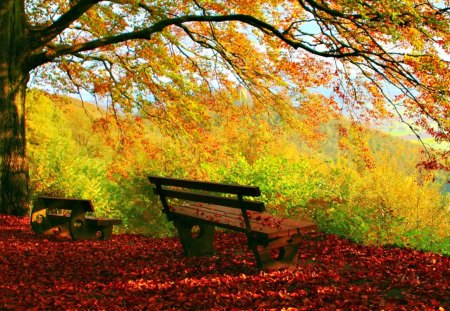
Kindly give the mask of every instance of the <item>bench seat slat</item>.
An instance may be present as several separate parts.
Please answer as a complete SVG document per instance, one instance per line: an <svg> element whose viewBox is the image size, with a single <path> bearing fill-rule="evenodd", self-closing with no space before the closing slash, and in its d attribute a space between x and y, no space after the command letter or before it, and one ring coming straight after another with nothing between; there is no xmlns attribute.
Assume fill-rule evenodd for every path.
<svg viewBox="0 0 450 311"><path fill-rule="evenodd" d="M54 224L59 225L66 223L67 223L70 218L70 215L64 214L55 214L51 213L46 216L54 223Z"/></svg>
<svg viewBox="0 0 450 311"><path fill-rule="evenodd" d="M271 215L267 213L262 213L251 211L247 211L248 217L251 223L259 223L261 224L273 222L282 224L283 227L291 227L296 228L304 226L307 223L311 223L308 221L294 220L287 218L279 217ZM219 213L233 217L233 216L242 219L242 214L241 210L226 207L212 204L192 203L185 205L193 208L203 210L207 212L215 211L215 213Z"/></svg>
<svg viewBox="0 0 450 311"><path fill-rule="evenodd" d="M287 218L277 217L266 213L262 213L251 211L246 211L251 225L258 225L281 229L290 229L297 228L300 224L299 222ZM225 216L226 217L235 218L243 222L242 211L235 209L213 204L192 203L183 205L200 211L206 213L212 213Z"/></svg>
<svg viewBox="0 0 450 311"><path fill-rule="evenodd" d="M193 202L186 205L196 208L206 209L207 211L212 209L217 212L222 212L222 213L231 215L233 214L238 216L242 216L242 213L240 209L235 209L222 206L218 205L210 204L197 203ZM281 217L276 217L265 213L261 213L248 210L247 214L250 220L254 222L261 221L259 222L264 222L264 220L268 220L267 217L271 218L275 217L276 219ZM283 218L283 225L289 225L293 227L297 227L303 224L301 220L295 220L287 218Z"/></svg>
<svg viewBox="0 0 450 311"><path fill-rule="evenodd" d="M69 210L80 209L86 212L94 212L94 208L90 200L76 199L67 198L63 198L45 197L43 196L38 198L35 205L39 206L43 206L49 209L60 209Z"/></svg>
<svg viewBox="0 0 450 311"><path fill-rule="evenodd" d="M263 202L246 200L240 201L235 198L230 198L211 195L197 193L193 193L184 191L163 189L164 190L159 190L155 188L154 190L155 194L162 195L166 197L174 198L184 200L199 202L215 204L220 205L237 208L245 208L249 210L261 212L265 210L264 204Z"/></svg>
<svg viewBox="0 0 450 311"><path fill-rule="evenodd" d="M89 216L85 218L86 222L94 224L100 226L118 225L122 224L122 220L121 219L103 218L98 218Z"/></svg>
<svg viewBox="0 0 450 311"><path fill-rule="evenodd" d="M246 229L244 221L242 217L232 212L234 209L229 209L230 213L225 213L223 207L211 205L208 205L207 208L194 205L173 205L169 207L172 214L198 221L198 220L218 226L242 232L246 232ZM292 222L284 222L288 219L284 218L275 217L265 213L259 213L261 218L250 219L251 227L251 233L258 238L270 239L288 235L292 236L301 232L308 231L317 226L315 224L305 221L300 221L293 225Z"/></svg>

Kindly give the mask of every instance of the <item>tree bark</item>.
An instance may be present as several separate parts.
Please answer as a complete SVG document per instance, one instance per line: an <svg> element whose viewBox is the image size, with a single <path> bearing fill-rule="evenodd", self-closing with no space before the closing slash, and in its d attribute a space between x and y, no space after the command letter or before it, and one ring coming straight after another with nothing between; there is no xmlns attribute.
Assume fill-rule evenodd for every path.
<svg viewBox="0 0 450 311"><path fill-rule="evenodd" d="M27 83L29 76L25 61L26 57L26 22L23 1L11 0L1 0L0 5L0 41L2 45L0 52L0 167L0 213L14 215L25 215L29 208L29 175L26 157L25 116L25 99Z"/></svg>

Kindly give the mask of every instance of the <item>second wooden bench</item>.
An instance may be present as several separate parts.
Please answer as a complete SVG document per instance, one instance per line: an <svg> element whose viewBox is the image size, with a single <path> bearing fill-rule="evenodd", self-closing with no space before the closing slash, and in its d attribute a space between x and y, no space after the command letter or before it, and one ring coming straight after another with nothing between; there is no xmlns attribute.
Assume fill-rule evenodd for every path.
<svg viewBox="0 0 450 311"><path fill-rule="evenodd" d="M114 225L118 225L122 223L121 219L104 218L99 218L85 215L89 212L94 212L93 203L89 200L49 197L38 197L35 202L31 214L31 225L34 232L38 234L53 234L70 237L74 240L82 240L91 239L106 240L111 236Z"/></svg>
<svg viewBox="0 0 450 311"><path fill-rule="evenodd" d="M260 189L256 187L170 178L154 176L150 176L149 181L155 185L154 191L160 198L163 207L163 211L174 224L178 232L184 251L185 255L192 256L211 255L213 251L213 239L215 226L221 227L245 233L247 237L248 247L253 251L258 268L265 269L288 266L295 264L302 233L316 229L317 225L308 221L298 221L273 216L264 212L265 207L263 202L245 199L244 197L257 197L261 195ZM199 232L192 232L195 227L199 227Z"/></svg>

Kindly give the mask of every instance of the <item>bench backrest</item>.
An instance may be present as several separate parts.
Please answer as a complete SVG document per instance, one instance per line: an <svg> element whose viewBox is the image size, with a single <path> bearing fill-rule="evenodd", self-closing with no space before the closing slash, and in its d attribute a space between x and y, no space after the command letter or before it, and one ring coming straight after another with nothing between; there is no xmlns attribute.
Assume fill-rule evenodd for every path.
<svg viewBox="0 0 450 311"><path fill-rule="evenodd" d="M263 202L247 200L243 198L244 196L257 197L261 195L259 187L238 185L236 184L228 184L171 178L155 176L149 176L148 178L151 183L155 185L154 192L159 195L165 211L170 214L166 198L174 198L189 201L220 205L240 209L244 211L247 210L262 212L266 209ZM211 192L235 195L235 197L227 197L210 194ZM208 193L197 193L188 190L201 190ZM183 190L178 190L172 189L172 187L183 188Z"/></svg>
<svg viewBox="0 0 450 311"><path fill-rule="evenodd" d="M42 196L38 197L34 204L38 209L48 208L49 209L78 210L85 212L94 212L94 208L92 203L90 200L80 199L62 198L48 197Z"/></svg>

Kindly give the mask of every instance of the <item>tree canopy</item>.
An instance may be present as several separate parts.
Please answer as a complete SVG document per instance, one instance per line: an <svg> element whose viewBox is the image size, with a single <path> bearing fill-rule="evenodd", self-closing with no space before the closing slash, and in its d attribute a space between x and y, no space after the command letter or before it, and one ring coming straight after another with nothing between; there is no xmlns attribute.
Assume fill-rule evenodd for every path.
<svg viewBox="0 0 450 311"><path fill-rule="evenodd" d="M74 93L90 92L97 99L108 103L114 114L137 112L148 117L170 122L170 128L179 128L193 134L206 116L205 107L221 109L217 103L226 99L227 91L243 86L252 97L253 109L265 110L286 121L297 110L343 112L359 119L377 119L396 115L414 130L421 126L438 141L450 141L449 67L450 1L402 0L362 1L358 0L238 1L213 1L81 0L65 1L31 0L27 1L5 0L0 5L0 40L6 44L0 53L0 107L2 162L1 192L2 212L16 213L24 208L28 194L28 171L26 160L23 110L27 82L30 76L34 84ZM332 92L326 105L311 106L311 91L320 88ZM440 165L433 158L430 166Z"/></svg>

